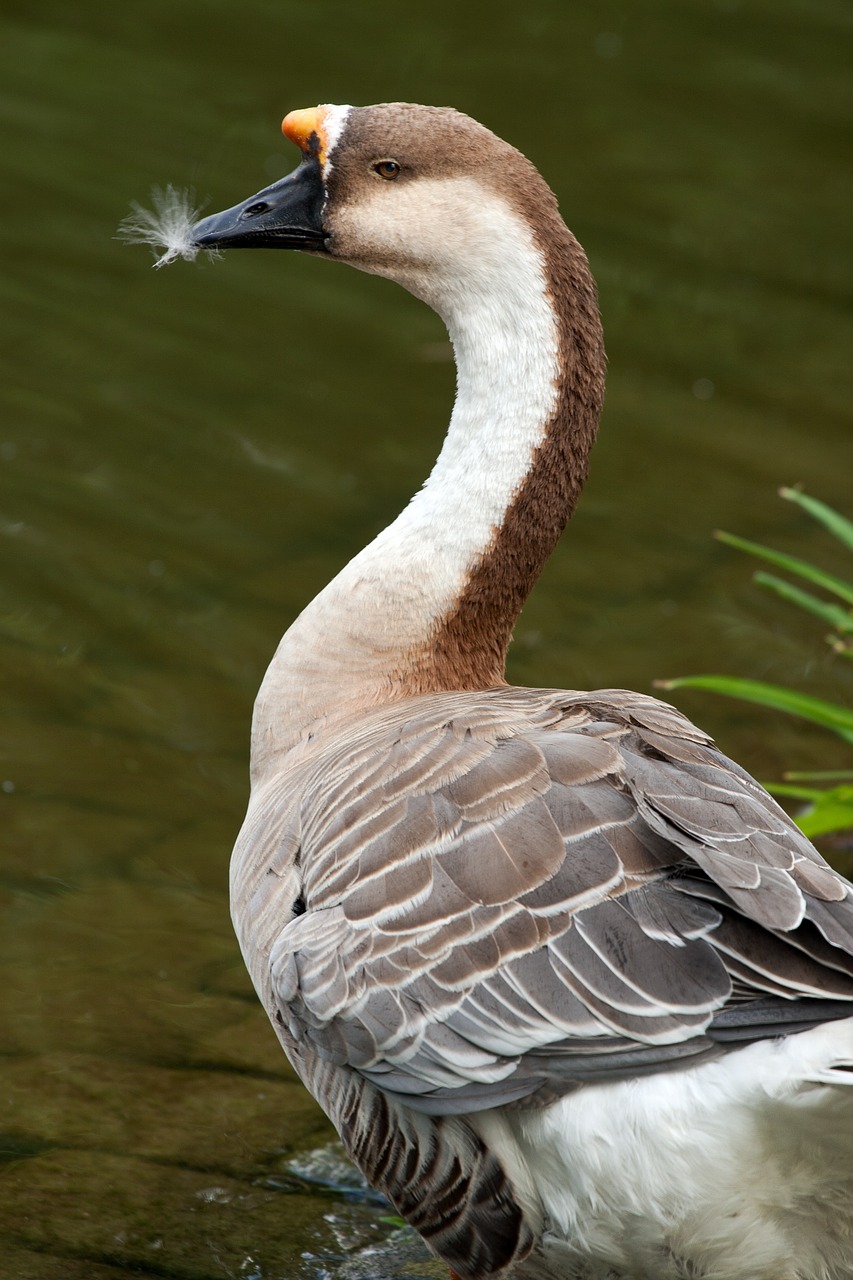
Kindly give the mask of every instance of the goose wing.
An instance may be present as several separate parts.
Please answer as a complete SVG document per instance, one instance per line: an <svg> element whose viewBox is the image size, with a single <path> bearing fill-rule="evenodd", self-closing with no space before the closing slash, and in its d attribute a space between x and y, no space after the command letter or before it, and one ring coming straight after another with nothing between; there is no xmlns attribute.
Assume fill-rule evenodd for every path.
<svg viewBox="0 0 853 1280"><path fill-rule="evenodd" d="M508 690L418 700L417 714L374 723L309 770L298 813L300 912L280 930L269 955L276 1017L288 1039L329 1065L350 1068L394 1099L433 1115L464 1112L528 1098L543 1100L582 1082L635 1075L724 1051L727 1045L803 1027L850 1011L853 998L853 904L850 885L826 864L774 801L679 713L656 700L615 690L580 695Z"/></svg>

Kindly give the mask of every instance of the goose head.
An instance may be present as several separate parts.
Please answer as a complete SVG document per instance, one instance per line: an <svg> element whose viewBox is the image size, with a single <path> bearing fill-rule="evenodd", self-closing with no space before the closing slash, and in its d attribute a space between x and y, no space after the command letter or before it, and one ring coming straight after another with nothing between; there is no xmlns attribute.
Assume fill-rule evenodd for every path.
<svg viewBox="0 0 853 1280"><path fill-rule="evenodd" d="M201 248L291 248L342 261L366 272L393 279L447 317L460 290L469 296L505 277L507 264L527 244L544 250L569 234L558 214L555 197L530 160L485 127L455 109L396 103L359 107L325 105L289 113L281 124L284 135L301 149L302 160L294 172L228 210L205 218L193 228L193 242Z"/></svg>

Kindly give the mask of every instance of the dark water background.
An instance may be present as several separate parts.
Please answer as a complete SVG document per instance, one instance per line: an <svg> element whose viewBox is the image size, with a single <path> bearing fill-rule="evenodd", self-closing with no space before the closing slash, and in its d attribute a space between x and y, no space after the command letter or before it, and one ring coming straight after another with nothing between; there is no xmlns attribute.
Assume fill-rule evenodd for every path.
<svg viewBox="0 0 853 1280"><path fill-rule="evenodd" d="M230 930L226 894L228 855L246 803L249 708L266 662L289 619L393 515L427 472L449 413L454 377L439 321L391 284L286 254L244 254L152 272L147 254L112 240L117 221L156 184L193 185L212 210L227 206L292 168L294 155L277 130L285 110L317 103L406 99L459 106L523 148L547 175L598 276L612 370L603 429L583 507L519 625L510 676L521 683L649 688L654 677L714 669L777 680L849 702L852 673L830 658L819 630L752 586L749 563L710 538L718 526L845 568L824 535L774 493L792 482L851 513L850 6L847 0L743 0L369 4L276 0L4 2L0 22L2 378L0 382L0 698L2 705L0 904L0 1275L21 1280L112 1280L129 1273L200 1280L342 1276L338 1260L388 1232L375 1205L327 1187L343 1174L314 1155L331 1134L289 1072L249 988ZM759 776L846 763L843 746L800 724L735 704L687 694L680 703ZM366 1260L361 1275L403 1274L406 1264Z"/></svg>

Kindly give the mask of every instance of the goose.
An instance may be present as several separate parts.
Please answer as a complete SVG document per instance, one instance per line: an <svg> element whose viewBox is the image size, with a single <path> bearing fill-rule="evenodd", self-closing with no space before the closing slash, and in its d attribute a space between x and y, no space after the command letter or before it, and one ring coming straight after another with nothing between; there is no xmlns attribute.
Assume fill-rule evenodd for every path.
<svg viewBox="0 0 853 1280"><path fill-rule="evenodd" d="M349 1155L459 1280L841 1280L853 1276L853 907L850 884L831 869L767 792L673 707L639 692L517 688L505 683L505 653L520 609L578 502L601 412L606 365L596 289L584 252L562 220L553 194L529 160L478 122L449 108L386 103L367 107L325 105L288 114L281 128L302 153L296 171L234 207L193 224L190 249L291 248L395 280L441 316L454 346L458 388L447 435L431 475L399 517L349 563L288 627L263 680L253 713L250 800L230 868L233 922L251 978L289 1061L334 1124Z"/></svg>

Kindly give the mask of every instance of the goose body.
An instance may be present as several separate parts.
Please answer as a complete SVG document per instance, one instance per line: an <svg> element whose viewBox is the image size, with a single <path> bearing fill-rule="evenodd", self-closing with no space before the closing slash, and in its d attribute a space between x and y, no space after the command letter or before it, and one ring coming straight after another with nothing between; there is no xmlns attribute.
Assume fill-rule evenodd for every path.
<svg viewBox="0 0 853 1280"><path fill-rule="evenodd" d="M513 689L504 682L505 651L519 610L577 502L601 409L605 363L594 284L583 254L533 165L483 127L454 111L395 104L366 108L328 107L290 114L282 128L304 155L294 175L193 229L198 247L294 247L397 280L443 316L455 348L459 386L448 435L431 477L400 516L320 593L285 633L258 695L252 731L252 799L232 859L232 911L239 942L259 995L291 1063L337 1127L352 1158L462 1280L840 1280L853 1276L853 909L850 886L830 868L762 788L671 706L635 692Z"/></svg>

